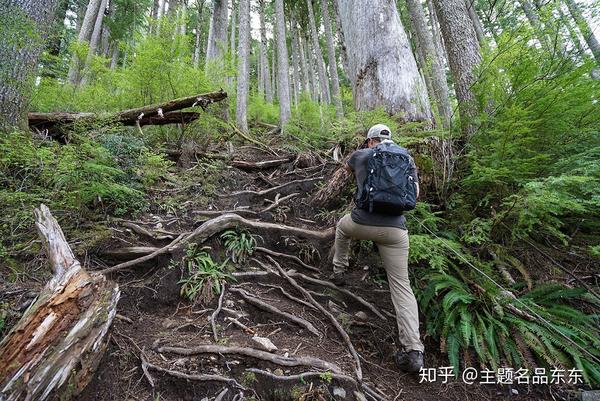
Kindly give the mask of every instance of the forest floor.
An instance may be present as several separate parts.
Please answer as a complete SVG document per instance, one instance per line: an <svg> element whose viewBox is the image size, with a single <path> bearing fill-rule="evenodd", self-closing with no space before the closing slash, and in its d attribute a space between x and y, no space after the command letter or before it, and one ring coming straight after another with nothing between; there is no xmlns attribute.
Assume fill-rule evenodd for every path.
<svg viewBox="0 0 600 401"><path fill-rule="evenodd" d="M326 260L333 240L302 239L268 229L251 230L259 247L300 258L303 262L257 250L243 262L236 263L223 294L204 301L190 302L180 295L180 281L187 275L179 262L184 254L165 254L110 275L120 285L121 297L108 348L94 378L78 399L83 401L102 400L299 400L360 399L365 391L351 379L320 373L302 378L284 378L306 372L322 371L301 358L319 358L349 377L355 377L356 363L339 333L323 311L316 308L277 269L276 262L288 273L294 270L307 276L327 281L332 269ZM236 209L246 218L323 232L334 225L337 217L320 212L308 202L311 194L328 181L338 166L315 157L300 159L276 149L277 157L257 147L243 146L229 153L229 159L252 162L286 158L290 161L270 168L252 169L234 167L227 160L197 158L155 190L147 213L132 221L112 220L106 223L112 234L88 249L76 251L88 270L99 270L167 245L181 232L189 232L224 211ZM365 384L385 400L548 400L569 399L568 393L548 386L521 385L507 386L464 383L459 376L442 385L443 377L432 383L420 383L419 375L403 374L394 365L397 331L387 284L381 277L381 261L375 252L359 246L354 249L354 266L344 293L332 287L294 276L298 283L338 320L358 353ZM252 339L253 335L268 338L278 349L270 353L301 366L284 366L242 351L226 353L234 347L261 349ZM422 332L426 348L425 366L437 368L450 365L438 344ZM215 261L223 261L228 256L218 233L202 243ZM257 308L256 299L306 321L316 329L315 334L286 317ZM205 352L191 350L203 345L227 347ZM132 230L131 222L152 234L143 236L140 230ZM277 205L264 212L276 200L292 195ZM214 317L214 332L211 319L220 302L223 306ZM239 192L271 190L265 193ZM136 251L130 247L148 247Z"/></svg>

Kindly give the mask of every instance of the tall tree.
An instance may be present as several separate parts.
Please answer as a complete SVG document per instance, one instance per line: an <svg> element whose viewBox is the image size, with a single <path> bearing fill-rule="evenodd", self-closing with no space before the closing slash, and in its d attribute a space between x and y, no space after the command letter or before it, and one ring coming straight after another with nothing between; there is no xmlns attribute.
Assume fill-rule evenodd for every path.
<svg viewBox="0 0 600 401"><path fill-rule="evenodd" d="M264 81L266 101L269 103L273 103L273 94L271 82L271 73L269 70L269 61L267 52L268 46L267 38L266 34L265 15L265 7L264 0L258 0L259 8L260 30L260 50L262 57L262 76ZM275 73L273 70L273 74Z"/></svg>
<svg viewBox="0 0 600 401"><path fill-rule="evenodd" d="M475 0L465 0L469 16L473 24L480 46L483 45L485 39L485 35L479 18L476 11L475 6Z"/></svg>
<svg viewBox="0 0 600 401"><path fill-rule="evenodd" d="M321 97L321 101L325 103L330 103L330 95L328 78L327 78L324 61L321 48L319 42L318 33L312 5L312 0L306 0L308 11L310 30L314 55L316 58L316 62L319 79Z"/></svg>
<svg viewBox="0 0 600 401"><path fill-rule="evenodd" d="M81 77L81 82L84 83L87 81L89 70L90 65L93 57L96 53L99 46L100 41L101 37L102 27L104 16L108 0L101 0L100 7L99 7L89 44L88 55L87 55L84 69L83 74Z"/></svg>
<svg viewBox="0 0 600 401"><path fill-rule="evenodd" d="M208 64L213 60L219 59L223 57L223 52L227 47L228 19L228 0L213 0L213 5L212 16L209 31L209 35L206 54L206 63Z"/></svg>
<svg viewBox="0 0 600 401"><path fill-rule="evenodd" d="M249 85L249 63L250 31L250 0L240 0L238 5L239 11L238 58L237 94L236 117L237 124L240 130L244 132L248 132L247 113L247 108Z"/></svg>
<svg viewBox="0 0 600 401"><path fill-rule="evenodd" d="M348 76L348 60L347 53L343 31L341 27L341 19L339 13L339 0L332 0L332 2L336 24L336 28L338 37L339 53L340 53L341 63L344 73Z"/></svg>
<svg viewBox="0 0 600 401"><path fill-rule="evenodd" d="M298 51L302 74L301 73L302 85L303 91L310 94L310 83L309 72L305 53L303 44L301 42L301 34L298 33L297 25L292 27L293 32L292 33L293 40L295 40Z"/></svg>
<svg viewBox="0 0 600 401"><path fill-rule="evenodd" d="M0 29L0 111L0 130L8 130L12 127L27 128L27 112L31 91L33 84L32 80L35 74L39 56L43 48L46 37L53 22L59 0L3 0L0 4L0 19L3 25Z"/></svg>
<svg viewBox="0 0 600 401"><path fill-rule="evenodd" d="M337 117L342 118L344 113L341 98L339 79L337 68L337 61L330 18L329 13L329 6L327 0L321 0L322 19L326 38L329 63L329 73L331 81L331 93L335 107Z"/></svg>
<svg viewBox="0 0 600 401"><path fill-rule="evenodd" d="M440 32L439 23L435 11L432 0L427 0L427 4L429 17L430 27L435 48L436 53L439 58L442 65L445 66L447 58L444 45L442 43L442 37Z"/></svg>
<svg viewBox="0 0 600 401"><path fill-rule="evenodd" d="M305 43L306 51L306 57L308 65L309 76L311 89L312 100L316 102L319 98L319 89L318 78L315 66L315 58L313 55L311 47L311 43L307 36L305 36L303 42L303 46Z"/></svg>
<svg viewBox="0 0 600 401"><path fill-rule="evenodd" d="M235 60L236 52L236 15L235 11L236 7L236 0L232 0L232 11L230 27L230 51L232 59L233 60ZM240 32L238 34L242 32L240 30Z"/></svg>
<svg viewBox="0 0 600 401"><path fill-rule="evenodd" d="M577 3L573 0L565 0L567 6L571 15L576 23L583 37L597 62L600 62L600 44L597 39L589 24L585 19L581 12Z"/></svg>
<svg viewBox="0 0 600 401"><path fill-rule="evenodd" d="M196 20L194 45L193 62L194 67L198 68L200 61L200 55L202 31L202 27L204 6L205 0L198 0L196 3Z"/></svg>
<svg viewBox="0 0 600 401"><path fill-rule="evenodd" d="M277 73L278 77L277 81L278 97L280 109L280 122L282 129L291 116L290 98L289 91L289 82L288 78L289 70L288 55L286 43L286 35L283 0L275 0L276 39L277 47Z"/></svg>
<svg viewBox="0 0 600 401"><path fill-rule="evenodd" d="M418 46L418 50L421 54L423 62L423 70L426 80L429 80L432 90L430 94L435 101L438 115L441 119L442 126L446 128L450 127L452 111L449 99L449 94L445 71L439 57L436 52L431 32L428 30L425 18L425 14L422 6L420 0L406 0L408 10Z"/></svg>
<svg viewBox="0 0 600 401"><path fill-rule="evenodd" d="M472 87L476 80L475 70L481 61L481 55L475 31L464 0L433 0L443 36L450 67L454 80L454 86L459 106L463 133L466 138L476 131L474 121L478 113L478 109Z"/></svg>
<svg viewBox="0 0 600 401"><path fill-rule="evenodd" d="M298 100L301 89L300 67L298 49L296 45L295 39L296 35L294 27L296 23L295 17L292 11L290 19L290 33L292 68L292 85L293 101L294 105L298 105Z"/></svg>
<svg viewBox="0 0 600 401"><path fill-rule="evenodd" d="M350 79L352 80L355 105L357 110L368 110L383 106L388 113L398 115L409 121L431 120L431 110L425 84L418 70L417 65L395 4L394 0L345 0L340 2L340 15L347 48Z"/></svg>
<svg viewBox="0 0 600 401"><path fill-rule="evenodd" d="M78 37L78 43L85 43L89 44L91 38L94 30L94 28L102 0L89 0L79 32ZM81 74L83 67L84 60L81 60L78 54L73 54L72 62L71 62L68 74L68 81L73 85L77 85L81 78Z"/></svg>

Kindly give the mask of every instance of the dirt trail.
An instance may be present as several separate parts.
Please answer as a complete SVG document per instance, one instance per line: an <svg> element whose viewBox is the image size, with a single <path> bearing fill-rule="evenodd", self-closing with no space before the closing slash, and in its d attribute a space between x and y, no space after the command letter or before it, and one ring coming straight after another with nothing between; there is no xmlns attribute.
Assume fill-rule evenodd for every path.
<svg viewBox="0 0 600 401"><path fill-rule="evenodd" d="M375 395L356 382L356 362L342 338L323 312L279 274L275 261L286 271L292 270L325 281L332 270L325 261L332 242L299 239L293 236L265 231L253 232L262 248L295 256L302 261L257 251L235 269L236 278L228 280L222 299L215 297L208 303L190 303L180 296L180 279L185 276L181 267L173 264L170 259L180 260L184 252L162 255L147 262L110 275L120 285L122 293L109 347L95 378L80 397L81 401L102 400L330 400L374 399L401 400L465 400L504 399L527 400L545 399L545 390L526 386L513 387L519 394L511 393L510 387L467 385L454 378L447 384L419 383L419 377L399 373L393 362L397 336L393 310L386 284L374 279L381 263L376 255L359 251L355 268L350 275L348 290L364 302L334 289L296 277L297 282L321 305L339 321L358 353L365 384ZM133 223L160 236L154 238L121 221L114 222L115 238L94 252L98 268L117 263L116 248L133 246L164 247L179 233L189 231L223 211L236 209L245 218L321 231L333 225L336 217L315 209L309 202L310 195L331 176L338 166L323 162L317 157L295 158L281 151L278 158L254 147L241 147L233 155L235 159L248 162L290 158L285 163L256 170L228 165L226 160L202 159L190 169L182 169L177 183L159 188L150 212ZM269 339L278 349L271 353L279 363L258 358L246 349L262 349L252 338L253 334ZM448 365L437 344L422 333L427 349L425 366L436 367ZM226 257L222 239L217 234L203 244L214 260L221 262ZM198 352L198 348L205 345L220 346L237 352ZM329 372L298 377L284 378L307 372L324 372L313 364L329 363ZM265 310L264 303L291 315L297 320ZM385 319L376 315L365 303L372 303ZM214 331L210 321L221 300L222 307L214 317ZM305 266L319 267L322 271L311 270Z"/></svg>

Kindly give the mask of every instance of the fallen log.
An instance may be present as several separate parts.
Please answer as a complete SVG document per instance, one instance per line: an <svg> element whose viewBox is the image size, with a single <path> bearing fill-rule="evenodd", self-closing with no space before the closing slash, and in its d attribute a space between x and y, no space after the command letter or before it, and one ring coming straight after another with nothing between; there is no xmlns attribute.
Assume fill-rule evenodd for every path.
<svg viewBox="0 0 600 401"><path fill-rule="evenodd" d="M72 124L78 121L86 120L103 119L120 123L126 125L158 125L176 123L186 123L199 118L200 114L195 112L174 112L190 107L201 106L204 110L209 104L223 100L227 97L227 93L222 90L214 92L206 93L172 100L162 103L129 109L114 113L76 113L60 112L44 113L32 112L28 113L29 126L33 128L51 130L58 125Z"/></svg>
<svg viewBox="0 0 600 401"><path fill-rule="evenodd" d="M69 400L77 396L90 381L105 351L108 338L107 334L116 313L116 307L120 294L118 285L106 279L104 275L89 273L81 267L71 250L59 225L45 205L41 205L39 209L35 209L36 227L44 245L54 275L42 290L37 299L29 308L17 324L0 343L0 400L37 400L54 399Z"/></svg>

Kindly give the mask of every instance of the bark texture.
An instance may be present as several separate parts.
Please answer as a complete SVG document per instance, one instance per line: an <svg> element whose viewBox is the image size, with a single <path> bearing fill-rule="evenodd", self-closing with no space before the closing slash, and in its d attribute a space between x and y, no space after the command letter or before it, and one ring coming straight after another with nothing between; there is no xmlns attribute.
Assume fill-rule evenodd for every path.
<svg viewBox="0 0 600 401"><path fill-rule="evenodd" d="M286 43L286 35L283 0L275 0L276 22L277 63L277 68L278 78L277 82L278 96L280 108L280 122L282 129L291 116L290 98L289 89L289 81L288 77L289 71L288 55Z"/></svg>
<svg viewBox="0 0 600 401"><path fill-rule="evenodd" d="M325 103L329 103L331 102L330 98L329 83L326 73L325 65L322 53L322 50L319 43L318 33L312 5L312 0L306 0L308 11L310 30L312 45L316 62L319 81L320 95L321 102Z"/></svg>
<svg viewBox="0 0 600 401"><path fill-rule="evenodd" d="M249 53L250 31L250 0L239 0L238 9L239 7L239 26L238 49L238 66L237 89L236 120L239 129L244 132L248 132L247 113L247 109L249 85Z"/></svg>
<svg viewBox="0 0 600 401"><path fill-rule="evenodd" d="M0 130L7 130L11 127L27 128L27 112L32 85L32 81L47 33L53 22L58 0L3 0L0 4L0 22L3 26L0 31ZM20 40L15 40L16 36Z"/></svg>
<svg viewBox="0 0 600 401"><path fill-rule="evenodd" d="M567 6L571 15L575 21L580 31L592 53L596 61L600 63L600 44L598 41L589 24L585 19L582 14L577 3L573 0L565 0Z"/></svg>
<svg viewBox="0 0 600 401"><path fill-rule="evenodd" d="M349 75L352 82L356 110L368 110L383 106L388 113L398 115L406 121L425 121L431 119L431 110L425 84L419 73L416 62L398 13L395 2L391 0L340 0L339 4L341 21L348 53Z"/></svg>
<svg viewBox="0 0 600 401"><path fill-rule="evenodd" d="M469 16L473 24L478 41L481 47L483 44L485 39L485 35L479 18L476 11L475 6L475 0L465 0Z"/></svg>
<svg viewBox="0 0 600 401"><path fill-rule="evenodd" d="M441 120L441 125L446 128L450 128L452 111L449 99L449 94L445 71L441 62L436 52L431 32L427 28L424 10L421 4L420 0L406 0L407 5L416 39L423 59L423 70L425 77L431 83L432 91L431 95L435 101L437 110L437 114Z"/></svg>
<svg viewBox="0 0 600 401"><path fill-rule="evenodd" d="M206 63L209 64L211 60L216 60L222 58L227 45L228 21L228 0L213 0L213 11L210 25L206 56Z"/></svg>
<svg viewBox="0 0 600 401"><path fill-rule="evenodd" d="M343 111L337 66L337 60L334 45L333 35L329 13L328 0L321 0L322 19L326 38L329 63L329 73L331 81L331 95L335 108L337 118L343 118Z"/></svg>
<svg viewBox="0 0 600 401"><path fill-rule="evenodd" d="M54 275L42 290L36 301L25 313L19 322L0 343L0 399L7 401L24 400L42 401L48 399L70 400L77 396L85 387L92 377L105 351L108 338L107 334L115 315L120 293L118 285L107 280L104 275L86 272L75 258L57 222L44 204L35 211L37 229L44 244Z"/></svg>
<svg viewBox="0 0 600 401"><path fill-rule="evenodd" d="M464 0L433 0L443 36L450 67L454 80L454 86L459 106L462 130L465 137L470 136L475 130L474 120L478 113L478 109L472 87L476 80L475 70L481 61L479 46L474 28L468 13Z"/></svg>

